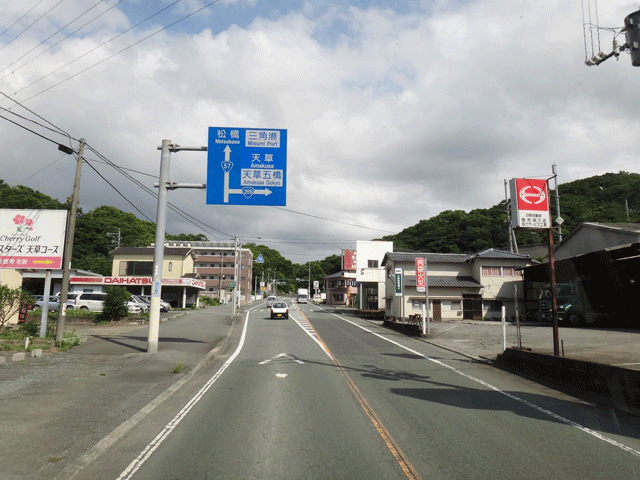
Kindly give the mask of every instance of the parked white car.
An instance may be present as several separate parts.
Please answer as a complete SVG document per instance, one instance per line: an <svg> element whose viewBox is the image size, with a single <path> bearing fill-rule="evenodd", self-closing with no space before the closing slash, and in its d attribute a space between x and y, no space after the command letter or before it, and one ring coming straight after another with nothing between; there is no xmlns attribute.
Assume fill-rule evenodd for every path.
<svg viewBox="0 0 640 480"><path fill-rule="evenodd" d="M131 302L132 302L138 305L143 313L147 313L149 311L150 307L150 302L143 298L137 295L132 295L131 298Z"/></svg>
<svg viewBox="0 0 640 480"><path fill-rule="evenodd" d="M94 292L90 293L84 292L74 292L68 294L68 301L73 303L73 308L88 310L94 312L102 312L104 307L103 303L107 293L101 292ZM128 309L129 313L136 314L141 312L141 306L137 303L129 300L128 305ZM71 304L72 303L68 303L68 309Z"/></svg>
<svg viewBox="0 0 640 480"><path fill-rule="evenodd" d="M171 306L170 303L160 300L160 311L162 312L166 312L171 310ZM151 300L151 296L149 295L140 295L141 298L148 301L150 305Z"/></svg>

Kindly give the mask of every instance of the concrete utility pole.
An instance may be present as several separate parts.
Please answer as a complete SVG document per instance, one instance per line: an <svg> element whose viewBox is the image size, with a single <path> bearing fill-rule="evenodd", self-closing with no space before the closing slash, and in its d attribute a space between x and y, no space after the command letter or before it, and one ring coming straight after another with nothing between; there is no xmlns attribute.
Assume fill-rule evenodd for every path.
<svg viewBox="0 0 640 480"><path fill-rule="evenodd" d="M55 342L61 342L64 337L64 333L70 274L71 262L73 247L75 228L79 198L79 191L84 148L86 142L82 137L79 144L75 179L74 184L71 213L69 217L67 229L67 236L64 254L63 274L60 298L59 315L56 329ZM48 295L49 291L44 293Z"/></svg>
<svg viewBox="0 0 640 480"><path fill-rule="evenodd" d="M167 197L167 191L179 188L195 188L202 189L206 188L206 184L179 184L169 180L170 153L183 150L194 151L207 151L207 147L182 147L172 144L170 140L163 140L162 145L158 148L161 152L161 158L159 184L155 185L159 188L158 195L156 226L152 282L151 303L149 313L149 325L147 349L147 353L157 353L158 349L160 310L162 275L163 271L164 240L166 225Z"/></svg>
<svg viewBox="0 0 640 480"><path fill-rule="evenodd" d="M552 171L555 181L556 206L557 215L556 222L558 225L558 239L561 243L563 239L562 234L561 224L563 223L560 214L560 205L558 185L556 169L556 165L554 163L552 166Z"/></svg>

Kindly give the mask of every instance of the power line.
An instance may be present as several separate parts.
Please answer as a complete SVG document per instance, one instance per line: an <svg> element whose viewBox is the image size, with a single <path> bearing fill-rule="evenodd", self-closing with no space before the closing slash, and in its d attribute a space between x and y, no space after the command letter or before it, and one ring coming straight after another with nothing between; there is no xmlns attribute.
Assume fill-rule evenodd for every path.
<svg viewBox="0 0 640 480"><path fill-rule="evenodd" d="M5 67L3 71L8 69L17 62L36 49L52 38L63 30L70 25L96 7L105 0L100 0L84 12L68 23L59 29L54 33L44 40L43 40L37 45L19 57L10 64Z"/></svg>
<svg viewBox="0 0 640 480"><path fill-rule="evenodd" d="M158 15L181 1L182 0L177 0L163 8L134 25L102 43L94 48L70 61L60 67L37 80L16 91L13 95L14 95L36 84L57 72L72 64L98 49L137 27L148 20ZM62 83L107 60L136 44L140 42L136 42L128 47L98 62L70 77L52 86L25 100L24 101L28 100ZM150 37L146 37L140 41L142 41Z"/></svg>
<svg viewBox="0 0 640 480"><path fill-rule="evenodd" d="M23 102L30 100L51 89L65 82L74 78L79 75L104 62L135 46L179 23L201 11L220 1L221 0L215 0L168 25L145 37L124 48L102 60L97 62L69 77L23 100ZM72 63L86 55L85 54L51 73L50 73L36 81L15 92L14 95L22 91ZM148 18L156 15L167 8L174 5L180 0L177 1ZM94 49L86 53L88 54L95 50ZM147 20L146 19L135 26ZM99 48L103 44L95 48Z"/></svg>
<svg viewBox="0 0 640 480"><path fill-rule="evenodd" d="M89 167L93 169L96 174L97 174L128 203L136 210L145 218L152 223L154 222L148 217L135 205L125 196L112 184L100 173L97 170L90 162L86 162Z"/></svg>
<svg viewBox="0 0 640 480"><path fill-rule="evenodd" d="M39 173L56 163L63 158L64 158L68 155L64 154L49 164L42 168L23 180L17 183L20 185L25 184L23 183L35 176Z"/></svg>
<svg viewBox="0 0 640 480"><path fill-rule="evenodd" d="M0 48L0 51L10 44L28 30L36 23L58 6L58 5L64 1L65 0L61 0L34 21L34 22L29 25L18 34L12 39Z"/></svg>
<svg viewBox="0 0 640 480"><path fill-rule="evenodd" d="M21 103L4 93L4 92L0 91L0 95L5 97L24 109L31 113L56 129L62 134L66 136L71 140L72 138L67 132L52 123L36 113L32 110L25 106ZM73 140L80 141L74 138L73 138Z"/></svg>
<svg viewBox="0 0 640 480"><path fill-rule="evenodd" d="M30 129L20 124L1 115L0 114L0 118L1 118L10 122L24 129L46 140L59 146L60 144L54 140L53 140Z"/></svg>
<svg viewBox="0 0 640 480"><path fill-rule="evenodd" d="M379 229L364 226L340 221L302 212L299 212L288 209L282 208L283 207L271 206L273 208L284 211L314 218L333 222L355 227L376 231L384 232L394 234L395 232Z"/></svg>
<svg viewBox="0 0 640 480"><path fill-rule="evenodd" d="M0 80L5 78L9 75L16 72L22 68L38 58L45 53L49 51L61 43L68 38L100 18L125 0L118 0L118 2L113 5L103 12L91 20L81 26L77 29L70 33L60 40L41 52L33 58L29 60L23 64L14 69L10 72L0 77Z"/></svg>
<svg viewBox="0 0 640 480"><path fill-rule="evenodd" d="M0 37L1 36L9 30L21 20L43 1L44 0L40 0L28 10L21 16L12 24L3 31L0 33Z"/></svg>

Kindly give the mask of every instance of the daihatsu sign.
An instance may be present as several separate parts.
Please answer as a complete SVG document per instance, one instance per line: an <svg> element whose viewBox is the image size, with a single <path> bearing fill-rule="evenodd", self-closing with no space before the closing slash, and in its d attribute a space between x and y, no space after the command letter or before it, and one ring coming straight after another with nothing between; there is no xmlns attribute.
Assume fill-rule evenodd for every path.
<svg viewBox="0 0 640 480"><path fill-rule="evenodd" d="M62 268L67 217L67 210L24 210L0 209L0 268L23 269L43 269L50 270Z"/></svg>
<svg viewBox="0 0 640 480"><path fill-rule="evenodd" d="M549 193L546 180L542 179L519 179L517 178L510 181L511 201L511 220L513 228L536 229L550 229Z"/></svg>

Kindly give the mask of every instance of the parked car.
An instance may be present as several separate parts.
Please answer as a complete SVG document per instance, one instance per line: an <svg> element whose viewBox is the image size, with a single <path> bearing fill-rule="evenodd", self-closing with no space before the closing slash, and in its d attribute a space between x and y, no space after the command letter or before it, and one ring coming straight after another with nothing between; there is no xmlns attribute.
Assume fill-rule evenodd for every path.
<svg viewBox="0 0 640 480"><path fill-rule="evenodd" d="M60 305L59 301L59 297L55 296L49 296L48 301L48 310L51 311L58 310ZM42 309L44 304L44 297L41 295L34 297L36 300L30 308L31 310L38 309ZM67 300L67 308L74 308L74 302Z"/></svg>
<svg viewBox="0 0 640 480"><path fill-rule="evenodd" d="M162 312L166 312L171 310L171 306L170 303L160 300L160 311ZM149 302L149 306L151 303L151 296L149 295L140 295L139 297Z"/></svg>
<svg viewBox="0 0 640 480"><path fill-rule="evenodd" d="M271 305L270 314L270 319L279 318L289 318L289 312L287 303L281 301L277 301Z"/></svg>
<svg viewBox="0 0 640 480"><path fill-rule="evenodd" d="M77 308L83 310L88 310L94 312L102 312L104 307L103 303L107 293L101 292L74 292L68 294L68 307ZM141 308L139 304L129 300L127 304L129 313L136 314L141 312Z"/></svg>
<svg viewBox="0 0 640 480"><path fill-rule="evenodd" d="M269 308L271 307L273 303L277 301L277 297L275 296L268 296L267 299L267 304L266 302L267 308Z"/></svg>
<svg viewBox="0 0 640 480"><path fill-rule="evenodd" d="M137 295L132 295L131 298L131 302L133 302L137 304L140 308L143 313L147 313L149 311L150 307L150 302L143 298Z"/></svg>

